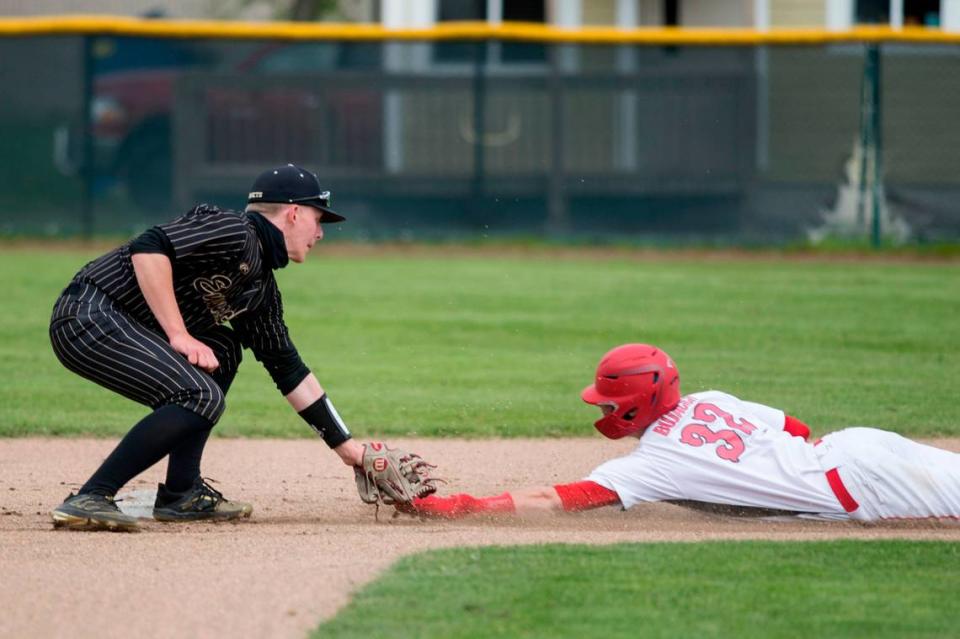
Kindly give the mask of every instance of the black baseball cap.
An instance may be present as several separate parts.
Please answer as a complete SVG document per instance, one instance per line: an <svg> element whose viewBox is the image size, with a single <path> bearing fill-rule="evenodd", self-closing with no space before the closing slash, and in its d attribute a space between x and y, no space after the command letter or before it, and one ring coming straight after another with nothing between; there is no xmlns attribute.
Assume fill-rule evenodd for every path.
<svg viewBox="0 0 960 639"><path fill-rule="evenodd" d="M321 189L317 175L292 163L262 172L256 179L248 195L248 203L266 202L271 203L292 203L310 206L323 212L321 223L344 221L346 218L329 208L331 197L330 191Z"/></svg>

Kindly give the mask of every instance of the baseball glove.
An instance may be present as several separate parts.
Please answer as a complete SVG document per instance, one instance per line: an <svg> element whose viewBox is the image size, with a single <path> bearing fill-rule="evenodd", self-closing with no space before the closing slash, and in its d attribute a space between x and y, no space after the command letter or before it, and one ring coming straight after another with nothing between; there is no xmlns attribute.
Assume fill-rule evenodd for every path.
<svg viewBox="0 0 960 639"><path fill-rule="evenodd" d="M364 446L362 464L355 467L356 483L361 500L366 503L387 505L408 504L414 499L428 496L436 492L438 479L430 475L430 470L436 467L428 463L419 456L399 449L392 449L379 442L373 442Z"/></svg>

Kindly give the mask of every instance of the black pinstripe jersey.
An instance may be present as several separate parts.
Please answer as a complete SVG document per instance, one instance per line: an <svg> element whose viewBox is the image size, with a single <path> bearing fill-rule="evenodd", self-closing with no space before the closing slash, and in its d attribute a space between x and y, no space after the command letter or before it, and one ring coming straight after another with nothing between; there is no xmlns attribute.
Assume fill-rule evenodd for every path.
<svg viewBox="0 0 960 639"><path fill-rule="evenodd" d="M170 241L174 254L172 261L174 292L187 330L194 336L228 320L243 344L252 350L259 361L282 362L275 365L288 369L300 361L283 318L282 298L271 268L265 262L263 249L254 226L246 214L200 205L184 215L158 227ZM132 317L162 335L162 330L145 300L135 276L131 259L131 243L130 241L86 265L75 277L76 281L91 283L103 291Z"/></svg>

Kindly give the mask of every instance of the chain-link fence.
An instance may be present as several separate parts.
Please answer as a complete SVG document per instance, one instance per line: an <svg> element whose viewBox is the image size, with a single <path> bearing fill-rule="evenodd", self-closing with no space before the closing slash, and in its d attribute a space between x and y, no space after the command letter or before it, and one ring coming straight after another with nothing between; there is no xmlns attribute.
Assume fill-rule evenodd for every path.
<svg viewBox="0 0 960 639"><path fill-rule="evenodd" d="M241 208L250 182L259 170L291 161L316 171L348 219L336 237L371 238L522 234L651 241L771 244L872 231L907 242L960 239L960 123L960 46L952 44L841 43L806 46L683 46L551 44L512 41L272 40L69 35L0 38L0 76L6 95L0 103L0 180L3 184L0 232L7 235L129 234L173 215L199 200Z"/></svg>

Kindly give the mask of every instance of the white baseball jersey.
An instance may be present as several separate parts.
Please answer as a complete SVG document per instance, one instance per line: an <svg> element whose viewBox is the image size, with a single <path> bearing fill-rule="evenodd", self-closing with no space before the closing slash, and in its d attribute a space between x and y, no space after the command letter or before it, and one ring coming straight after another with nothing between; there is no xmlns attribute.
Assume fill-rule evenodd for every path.
<svg viewBox="0 0 960 639"><path fill-rule="evenodd" d="M932 518L960 520L960 454L917 443L891 432L870 428L850 428L827 435L812 445L784 431L784 412L716 391L686 395L676 408L649 426L632 454L602 464L586 478L616 492L625 509L644 501L682 500L793 511L817 518L851 518L863 520Z"/></svg>
<svg viewBox="0 0 960 639"><path fill-rule="evenodd" d="M708 391L684 396L676 408L649 426L641 437L638 447L629 455L606 462L594 470L587 479L615 491L624 507L628 508L640 502L671 500L692 500L710 503L767 508L845 517L846 512L831 487L813 445L784 431L785 415L781 410L742 400L720 391Z"/></svg>

